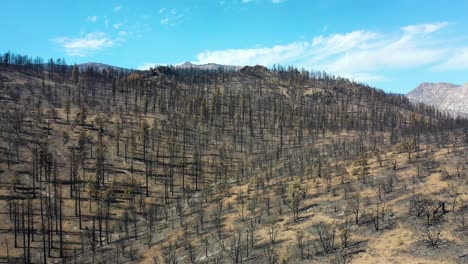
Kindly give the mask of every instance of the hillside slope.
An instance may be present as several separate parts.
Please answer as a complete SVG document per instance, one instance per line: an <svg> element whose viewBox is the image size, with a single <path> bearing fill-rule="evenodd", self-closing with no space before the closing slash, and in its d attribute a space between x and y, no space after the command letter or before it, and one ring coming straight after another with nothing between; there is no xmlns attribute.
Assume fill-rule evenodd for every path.
<svg viewBox="0 0 468 264"><path fill-rule="evenodd" d="M414 106L403 95L395 95L344 79L331 77L326 74L279 68L273 71L261 66L246 67L234 72L195 71L160 66L150 71L116 74L93 71L80 73L75 80L69 71L48 72L12 65L0 65L0 209L0 218L3 241L0 245L0 260L10 262L120 263L125 262L160 263L386 263L390 262L463 263L468 253L466 216L468 195L466 167L468 163L468 122L464 119L454 119L423 105Z"/></svg>

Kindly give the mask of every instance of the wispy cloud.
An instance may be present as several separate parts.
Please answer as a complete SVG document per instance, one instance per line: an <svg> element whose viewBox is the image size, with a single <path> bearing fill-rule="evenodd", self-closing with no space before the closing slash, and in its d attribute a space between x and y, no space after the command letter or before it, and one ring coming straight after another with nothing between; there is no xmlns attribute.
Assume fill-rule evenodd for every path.
<svg viewBox="0 0 468 264"><path fill-rule="evenodd" d="M151 26L150 21L148 21L152 14L151 12L141 15L135 16L130 20L117 20L116 15L111 13L112 11L117 12L126 12L127 10L120 5L111 7L109 11L110 14L102 14L99 16L87 16L86 21L93 23L91 29L85 30L81 29L81 33L73 35L66 35L56 36L48 39L54 44L61 48L68 56L90 56L99 52L115 46L119 46L133 38L141 38L143 35L151 30Z"/></svg>
<svg viewBox="0 0 468 264"><path fill-rule="evenodd" d="M242 0L242 2L243 4L251 2L253 2L253 0Z"/></svg>
<svg viewBox="0 0 468 264"><path fill-rule="evenodd" d="M211 51L205 51L197 55L198 61L201 64L214 62L222 64L245 65L251 65L255 64L270 65L298 57L305 52L305 51L310 44L306 42L296 42L289 44L263 48L241 49L234 49Z"/></svg>
<svg viewBox="0 0 468 264"><path fill-rule="evenodd" d="M75 38L66 37L62 37L54 38L53 41L63 47L67 55L72 56L86 56L91 54L97 51L114 46L118 40L111 38L102 32L96 32L92 33L89 33L79 37Z"/></svg>
<svg viewBox="0 0 468 264"><path fill-rule="evenodd" d="M173 9L161 8L159 11L162 17L160 20L160 24L163 25L169 26L173 26L181 23L184 22L186 14L190 11L187 9L181 11L174 8Z"/></svg>
<svg viewBox="0 0 468 264"><path fill-rule="evenodd" d="M124 23L115 23L114 25L113 23L113 28L116 29L117 29L121 28Z"/></svg>
<svg viewBox="0 0 468 264"><path fill-rule="evenodd" d="M411 25L400 28L405 32L412 35L417 34L426 33L432 33L441 29L449 25L449 23L447 22L438 22L434 23L422 24L415 25Z"/></svg>
<svg viewBox="0 0 468 264"><path fill-rule="evenodd" d="M285 0L272 0L273 5L274 4L278 4L287 1Z"/></svg>
<svg viewBox="0 0 468 264"><path fill-rule="evenodd" d="M98 16L88 16L87 19L87 21L94 23L98 20Z"/></svg>
<svg viewBox="0 0 468 264"><path fill-rule="evenodd" d="M468 68L468 47L465 47L456 52L451 56L445 61L439 64L434 66L432 69L438 71L460 70L467 70Z"/></svg>
<svg viewBox="0 0 468 264"><path fill-rule="evenodd" d="M333 74L357 79L361 81L381 81L389 78L380 73L387 70L397 70L434 65L446 58L452 51L438 42L437 37L432 35L450 24L446 22L438 22L431 24L411 25L402 27L400 32L396 34L379 33L365 30L359 30L341 34L321 35L314 38L310 41L294 42L288 44L265 47L245 49L210 50L197 54L198 63L216 63L232 65L249 65L260 64L268 66L275 64L291 64L310 69L321 70L323 69ZM439 66L439 68L447 68L453 65L468 65L468 48L465 52Z"/></svg>

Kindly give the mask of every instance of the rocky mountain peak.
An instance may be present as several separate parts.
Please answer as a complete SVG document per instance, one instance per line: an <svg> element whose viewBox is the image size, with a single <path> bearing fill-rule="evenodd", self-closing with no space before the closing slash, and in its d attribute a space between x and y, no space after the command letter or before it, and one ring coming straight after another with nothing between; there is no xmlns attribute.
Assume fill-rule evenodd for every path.
<svg viewBox="0 0 468 264"><path fill-rule="evenodd" d="M441 110L456 116L460 115L464 116L468 116L468 83L461 85L443 82L433 83L423 82L407 94L407 97L414 103L423 103L434 106Z"/></svg>

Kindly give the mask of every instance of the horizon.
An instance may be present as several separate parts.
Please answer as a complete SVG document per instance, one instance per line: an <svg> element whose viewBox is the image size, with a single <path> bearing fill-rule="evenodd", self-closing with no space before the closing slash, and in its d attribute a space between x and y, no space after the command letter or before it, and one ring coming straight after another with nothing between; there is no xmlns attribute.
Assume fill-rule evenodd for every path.
<svg viewBox="0 0 468 264"><path fill-rule="evenodd" d="M136 71L148 71L152 68L155 68L160 66L167 67L176 67L188 64L197 67L197 66L214 65L221 66L234 67L233 71L236 71L244 67L250 66L250 65L239 66L237 65L228 65L212 63L196 64L189 61L182 62L177 64L155 64L150 67L146 69L141 69L127 68L116 65L113 65L95 61L90 61L77 64L76 63L70 64L66 62L67 66L71 67L75 65L79 66L83 66L89 64L97 64L101 65L105 67L115 68L119 68L123 70ZM465 86L468 82L464 83L451 83L443 81L439 82L422 82L416 87L412 90L408 91L409 93L413 91L420 86L426 84L447 84L457 86ZM288 67L292 67L298 70L306 70L304 69L298 68L292 65L282 65L276 64L271 67L267 67L268 70L273 70L274 67L281 67L286 70ZM36 58L41 58L44 62L44 66L49 63L39 56L32 56L29 54L17 54L11 51L7 51L7 53L24 56L30 57L31 59ZM365 85L369 85L364 82L360 82L351 78L339 76L340 75L330 75L334 78L344 78L356 83L360 83ZM384 89L370 85L370 87L383 90L388 93L402 94L407 95L402 93L390 91L385 91ZM51 58L55 60L63 58ZM264 66L258 64L253 66ZM201 69L202 71L208 69Z"/></svg>
<svg viewBox="0 0 468 264"><path fill-rule="evenodd" d="M229 65L212 63L196 64L189 61L185 61L177 64L166 64L152 65L152 67L164 66L168 66L168 67L172 66L175 67L188 63L195 66L200 66L212 64L223 66L239 67L239 69L243 67L250 66L257 66L255 65L246 65L242 66L236 65ZM468 81L463 83L453 83L442 81L438 82L422 82L418 84L418 86L424 84L449 84L457 86L462 86L466 84L468 84ZM93 63L106 65L106 66L122 68L122 67L99 62L95 62L92 61L83 63L76 65L80 66L79 65L89 64L93 64ZM123 69L130 70L145 71L150 69L143 69L142 70L129 68L124 68ZM287 67L291 66L292 67L296 67L293 65L275 65L288 68ZM383 88L377 87L372 87L377 89L381 89ZM266 67L271 71L272 67ZM354 81L350 77L349 81ZM385 91L387 92L394 93L391 91ZM411 92L413 90L411 90L407 92ZM340 76L334 76L337 77L342 77ZM258 66L262 66L264 65L260 65ZM348 77L344 77L342 78L346 78ZM368 83L364 83L362 84L366 84ZM413 88L417 88L417 85L416 87ZM299 69L301 68L296 68Z"/></svg>
<svg viewBox="0 0 468 264"><path fill-rule="evenodd" d="M395 1L391 3L324 1L270 0L192 1L147 1L136 3L113 1L66 3L59 1L48 1L48 5L23 0L5 2L7 27L2 28L3 36L9 36L0 43L0 50L46 58L64 58L68 64L93 62L131 69L146 69L155 65L177 65L187 61L194 64L204 64L211 63L236 66L261 65L270 68L274 65L289 65L311 71L325 71L331 75L343 77L394 93L405 94L423 82L465 84L468 80L463 76L468 67L468 38L464 36L468 20L463 12L468 6L465 1L457 1L447 4L434 1ZM28 38L34 40L34 46L29 43ZM37 14L41 14L42 19L36 19Z"/></svg>

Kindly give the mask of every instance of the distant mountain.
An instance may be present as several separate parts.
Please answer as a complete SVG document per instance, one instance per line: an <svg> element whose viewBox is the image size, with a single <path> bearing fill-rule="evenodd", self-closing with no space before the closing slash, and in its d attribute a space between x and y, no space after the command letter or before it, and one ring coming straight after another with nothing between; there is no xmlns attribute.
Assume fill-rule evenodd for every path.
<svg viewBox="0 0 468 264"><path fill-rule="evenodd" d="M190 62L187 61L187 62L177 65L176 64L176 68L183 69L191 69L191 68L203 70L215 70L222 69L225 71L236 71L240 69L241 68L240 66L228 65L224 65L212 63L204 64L194 64Z"/></svg>
<svg viewBox="0 0 468 264"><path fill-rule="evenodd" d="M175 68L180 69L188 69L211 70L215 70L222 69L225 71L236 71L240 69L240 66L228 65L224 65L212 63L204 64L194 64L187 61L187 62L180 64L175 66ZM104 70L108 70L113 69L111 70L129 73L135 70L124 68L105 64L101 63L89 62L77 65L80 71L83 71L90 67L92 67L100 71Z"/></svg>
<svg viewBox="0 0 468 264"><path fill-rule="evenodd" d="M441 82L439 83L425 83L421 83L421 84L407 94L407 96L413 103L423 103L437 107L440 110L445 111L457 116L458 115L468 116L468 83L461 85Z"/></svg>
<svg viewBox="0 0 468 264"><path fill-rule="evenodd" d="M99 71L106 70L111 70L128 73L133 71L133 70L125 68L109 65L101 63L89 62L87 63L79 64L77 65L80 71L83 71L87 69L88 68L92 67L97 70Z"/></svg>

